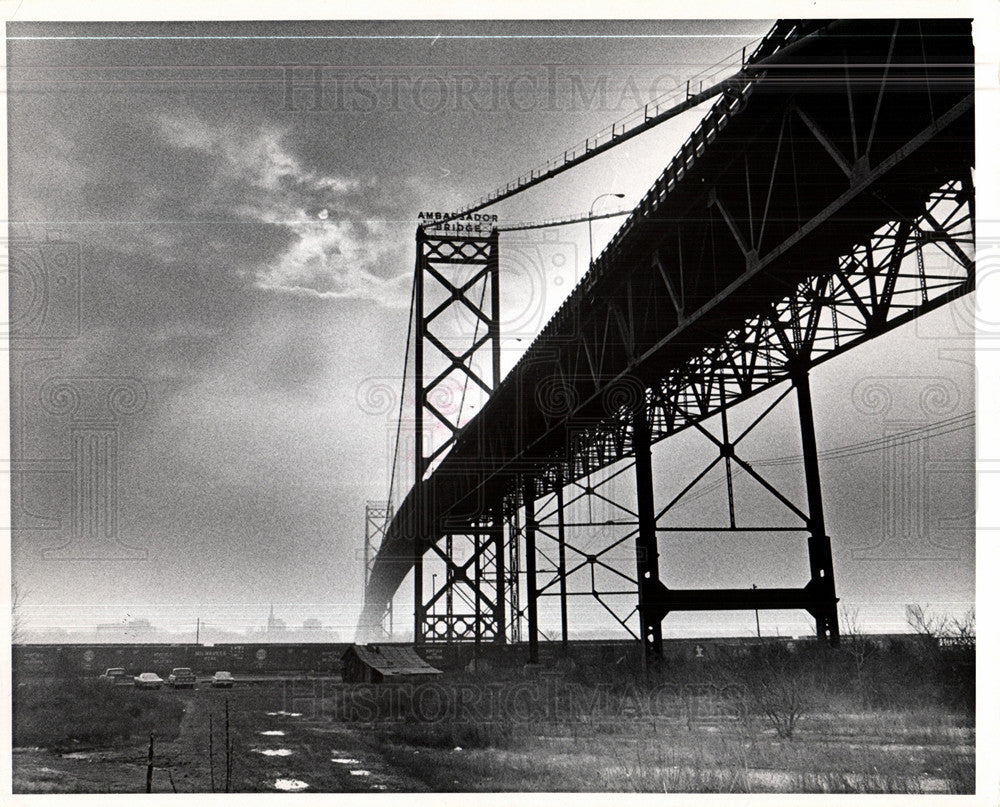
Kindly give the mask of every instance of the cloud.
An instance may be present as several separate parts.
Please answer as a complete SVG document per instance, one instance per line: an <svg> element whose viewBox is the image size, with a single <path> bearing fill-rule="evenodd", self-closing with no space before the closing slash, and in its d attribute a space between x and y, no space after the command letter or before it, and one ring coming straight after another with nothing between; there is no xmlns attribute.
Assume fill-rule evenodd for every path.
<svg viewBox="0 0 1000 807"><path fill-rule="evenodd" d="M172 147L198 150L222 159L222 166L231 176L250 181L262 190L279 192L290 184L322 192L343 193L357 189L360 185L360 179L320 175L303 167L298 159L287 151L283 144L285 132L277 126L264 124L252 131L240 131L230 127L213 126L195 116L160 115L159 122L162 136Z"/></svg>
<svg viewBox="0 0 1000 807"><path fill-rule="evenodd" d="M390 198L376 179L325 174L307 168L284 146L284 131L273 126L261 126L255 131L242 133L208 125L199 119L164 116L160 118L162 136L171 147L212 155L218 162L216 173L208 182L214 186L213 197L223 195L232 201L232 213L245 220L284 229L290 236L283 252L253 269L254 285L261 290L327 299L368 299L393 308L407 304L410 275L405 269L410 231L399 226L398 200Z"/></svg>
<svg viewBox="0 0 1000 807"><path fill-rule="evenodd" d="M357 223L349 221L302 222L289 225L298 238L281 257L276 265L268 266L257 274L256 285L260 288L330 299L343 298L362 298L393 306L405 304L410 281L409 273L387 278L381 277L376 273L379 267L396 258L398 250L389 227L379 222L367 222L363 234Z"/></svg>

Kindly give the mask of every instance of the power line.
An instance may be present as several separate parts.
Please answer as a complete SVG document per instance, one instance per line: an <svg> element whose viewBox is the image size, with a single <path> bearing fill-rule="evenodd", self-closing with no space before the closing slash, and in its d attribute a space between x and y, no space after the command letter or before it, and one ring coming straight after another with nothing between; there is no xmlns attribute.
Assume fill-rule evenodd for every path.
<svg viewBox="0 0 1000 807"><path fill-rule="evenodd" d="M892 434L818 452L818 457L827 460L859 455L904 445L923 439L945 435L975 425L975 412L968 412L953 417L922 426ZM763 459L747 463L756 468L782 466L796 464L802 461L802 454L797 454ZM720 478L705 485L697 494L686 496L688 502L701 498L722 486L725 480ZM733 469L736 475L744 473L744 469L738 466Z"/></svg>

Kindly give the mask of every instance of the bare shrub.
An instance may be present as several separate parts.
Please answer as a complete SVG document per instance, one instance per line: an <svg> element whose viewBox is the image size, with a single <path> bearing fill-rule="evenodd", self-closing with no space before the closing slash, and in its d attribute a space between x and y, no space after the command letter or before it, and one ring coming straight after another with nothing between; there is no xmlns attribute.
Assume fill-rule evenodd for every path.
<svg viewBox="0 0 1000 807"><path fill-rule="evenodd" d="M791 740L802 717L819 702L823 702L827 693L826 680L811 653L794 653L779 645L760 645L754 663L748 665L741 677L745 685L750 709L765 719L782 739ZM748 714L743 723L748 727L752 726L752 719Z"/></svg>
<svg viewBox="0 0 1000 807"><path fill-rule="evenodd" d="M859 698L862 708L868 708L872 701L872 687L869 663L878 649L874 642L865 633L860 621L857 608L849 609L845 606L840 607L840 649L850 660L851 677L853 686Z"/></svg>

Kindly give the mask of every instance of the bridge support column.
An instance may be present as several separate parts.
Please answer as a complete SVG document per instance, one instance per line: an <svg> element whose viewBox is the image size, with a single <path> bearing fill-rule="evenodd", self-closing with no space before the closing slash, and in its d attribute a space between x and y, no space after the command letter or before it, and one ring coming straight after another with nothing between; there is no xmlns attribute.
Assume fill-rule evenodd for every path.
<svg viewBox="0 0 1000 807"><path fill-rule="evenodd" d="M796 390L799 416L808 507L808 548L810 568L810 580L806 588L810 595L810 613L815 617L817 636L835 646L839 643L839 629L830 537L826 533L819 470L808 370L797 370L793 375L793 382Z"/></svg>
<svg viewBox="0 0 1000 807"><path fill-rule="evenodd" d="M659 579L657 537L652 475L650 432L647 412L644 405L639 407L633 415L633 446L635 457L635 466L638 526L638 535L636 539L636 561L638 585L638 608L644 654L647 661L662 658L662 628L661 623L664 613L654 602L662 586Z"/></svg>
<svg viewBox="0 0 1000 807"><path fill-rule="evenodd" d="M455 623L453 571L450 564L446 564L445 573L445 607L446 629L445 636L448 643L454 642L456 638L456 628ZM445 536L445 555L449 561L454 559L454 536L450 533ZM431 596L437 595L436 590Z"/></svg>
<svg viewBox="0 0 1000 807"><path fill-rule="evenodd" d="M563 651L568 652L568 600L566 566L566 548L564 510L564 482L561 472L556 485L557 529L558 553L558 569L560 589L561 641Z"/></svg>
<svg viewBox="0 0 1000 807"><path fill-rule="evenodd" d="M473 537L474 565L474 612L475 616L474 629L474 640L477 651L482 639L483 604L482 589L482 566L481 557L483 537L477 530Z"/></svg>
<svg viewBox="0 0 1000 807"><path fill-rule="evenodd" d="M506 644L505 594L506 582L504 534L504 523L503 504L502 500L498 500L491 508L490 539L493 543L495 558L495 583L496 597L494 605L494 620L496 627L495 642L502 644Z"/></svg>
<svg viewBox="0 0 1000 807"><path fill-rule="evenodd" d="M423 561L422 554L424 541L418 536L414 541L415 560L414 565L414 643L418 644L423 642L426 609L424 605L423 592Z"/></svg>
<svg viewBox="0 0 1000 807"><path fill-rule="evenodd" d="M538 663L538 625L537 602L536 551L536 532L537 524L535 516L534 487L532 477L525 477L523 484L523 489L525 516L525 554L528 634L529 650L529 663L534 664Z"/></svg>
<svg viewBox="0 0 1000 807"><path fill-rule="evenodd" d="M520 601L521 548L521 528L519 518L519 511L518 507L513 507L507 523L507 587L505 591L507 598L507 606L510 619L509 626L509 635L511 643L521 643L522 612Z"/></svg>

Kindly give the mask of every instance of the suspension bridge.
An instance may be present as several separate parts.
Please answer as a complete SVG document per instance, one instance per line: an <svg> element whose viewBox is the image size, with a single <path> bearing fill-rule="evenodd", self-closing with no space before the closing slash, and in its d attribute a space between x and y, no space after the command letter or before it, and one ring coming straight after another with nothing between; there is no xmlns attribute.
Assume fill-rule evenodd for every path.
<svg viewBox="0 0 1000 807"><path fill-rule="evenodd" d="M562 642L568 641L571 597L591 597L654 657L662 653L662 621L670 614L688 611L798 609L808 613L820 638L836 645L839 634L833 555L826 523L809 370L973 291L975 226L973 45L969 20L780 20L763 39L721 66L459 210L417 227L410 337L405 352L414 402L412 435L397 429L394 479L403 461L412 465L413 485L401 499L369 506L365 600L358 636L379 637L403 580L413 576L414 642L527 642L530 660L538 659L540 598L558 600ZM687 110L710 101L709 110L506 378L500 373L501 265L499 230L462 234L443 227L543 183ZM808 560L800 587L677 589L660 581L661 539L673 533L754 536L780 533L805 543ZM657 495L653 459L673 465L670 439L682 431L701 436L714 456L671 496ZM800 453L753 464L744 457L745 440L779 409L794 405ZM717 524L676 522L690 496L704 495L708 488L725 494L728 514ZM737 503L744 481L786 516L780 523L748 523ZM477 415L464 423L442 402L456 379L486 398ZM475 324L467 346L456 347L441 334L442 317L457 307ZM767 476L774 466L801 466L805 499L787 494ZM907 434L840 447L834 451L861 453L917 438ZM933 426L940 433L972 425L968 414ZM731 411L757 406L748 424L733 425ZM428 557L446 571L426 580ZM634 555L628 567L615 561L625 548ZM594 502L614 516L595 519ZM399 448L412 437L412 456Z"/></svg>

